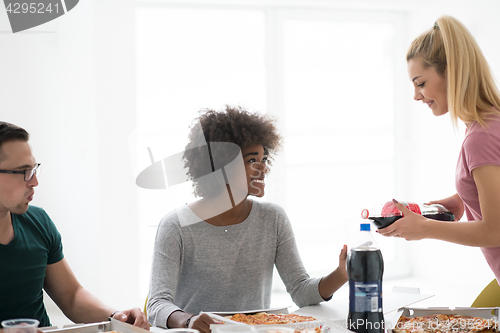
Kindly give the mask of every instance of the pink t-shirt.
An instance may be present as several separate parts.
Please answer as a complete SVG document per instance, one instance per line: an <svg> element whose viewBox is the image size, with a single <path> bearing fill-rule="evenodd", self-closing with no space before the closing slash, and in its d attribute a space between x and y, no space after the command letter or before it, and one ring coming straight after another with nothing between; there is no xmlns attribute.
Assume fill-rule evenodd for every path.
<svg viewBox="0 0 500 333"><path fill-rule="evenodd" d="M463 142L456 169L456 189L458 194L464 203L466 215L469 221L476 220L482 220L482 215L476 185L472 176L472 170L480 166L487 165L495 165L500 166L500 115L489 121L486 129L476 122L472 123L468 128ZM500 247L480 248L500 284Z"/></svg>

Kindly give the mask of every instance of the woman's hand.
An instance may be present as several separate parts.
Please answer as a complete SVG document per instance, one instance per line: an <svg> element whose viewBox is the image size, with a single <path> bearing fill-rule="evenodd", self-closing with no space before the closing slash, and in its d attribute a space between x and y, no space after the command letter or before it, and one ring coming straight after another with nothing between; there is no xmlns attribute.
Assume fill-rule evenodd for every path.
<svg viewBox="0 0 500 333"><path fill-rule="evenodd" d="M422 216L411 211L403 205L393 199L395 206L403 213L403 217L387 227L377 230L376 232L384 236L397 237L405 238L407 240L419 240L425 238L426 225L428 220Z"/></svg>
<svg viewBox="0 0 500 333"><path fill-rule="evenodd" d="M192 328L197 330L201 333L209 333L211 332L210 327L211 324L222 324L222 322L211 317L207 314L206 313L202 313L202 314L192 317L192 318L189 324L189 328Z"/></svg>
<svg viewBox="0 0 500 333"><path fill-rule="evenodd" d="M339 264L338 269L341 275L347 279L347 270L346 266L347 254L347 245L344 244L339 255Z"/></svg>
<svg viewBox="0 0 500 333"><path fill-rule="evenodd" d="M425 203L426 205L435 204L439 204L443 206L451 212L455 217L456 218L452 221L459 221L462 217L464 213L464 206L463 202L459 196L457 195L459 194L455 194L451 196L443 199L432 201Z"/></svg>
<svg viewBox="0 0 500 333"><path fill-rule="evenodd" d="M348 280L347 270L346 266L347 254L347 245L343 245L343 247L339 255L339 266L332 272L328 275L323 277L320 281L318 286L321 297L325 300L329 299L333 294L336 291L345 284Z"/></svg>

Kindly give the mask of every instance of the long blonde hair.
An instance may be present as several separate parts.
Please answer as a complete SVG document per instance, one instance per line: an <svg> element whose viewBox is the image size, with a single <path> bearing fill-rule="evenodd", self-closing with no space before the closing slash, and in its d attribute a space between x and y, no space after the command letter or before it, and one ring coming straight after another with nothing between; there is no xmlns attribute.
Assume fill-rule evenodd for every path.
<svg viewBox="0 0 500 333"><path fill-rule="evenodd" d="M450 16L442 16L436 22L433 28L425 32L413 41L407 53L407 61L418 57L422 58L426 67L433 66L438 74L447 79L447 98L451 119L456 127L458 119L466 123L476 121L485 128L487 119L491 116L500 114L500 94L488 64L477 43L471 34L460 21Z"/></svg>

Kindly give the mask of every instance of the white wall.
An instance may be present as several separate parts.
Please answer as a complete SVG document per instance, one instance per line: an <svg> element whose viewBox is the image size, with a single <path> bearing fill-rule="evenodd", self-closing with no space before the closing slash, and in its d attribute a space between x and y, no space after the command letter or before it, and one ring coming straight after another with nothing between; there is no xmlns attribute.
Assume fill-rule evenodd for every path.
<svg viewBox="0 0 500 333"><path fill-rule="evenodd" d="M45 207L62 233L66 256L81 283L106 302L120 308L143 305L144 296L139 293L139 274L136 268L139 261L136 189L129 161L128 137L134 128L135 113L135 2L131 0L82 0L72 11L57 20L26 32L16 34L0 33L0 119L25 127L31 134L36 157L43 165L43 171L33 204ZM436 119L425 106L412 101L411 86L408 82L406 111L410 121L404 130L410 132L406 150L399 152L410 167L412 177L407 180L405 193L411 201L427 201L455 193L453 175L463 128L455 132L447 116ZM348 3L333 1L312 1L313 5L379 7L408 13L408 43L421 32L431 27L438 16L448 14L458 17L475 35L497 77L500 76L500 22L496 19L500 9L500 2L496 0L456 1L393 1L378 2L353 1ZM449 276L457 288L473 284L477 290L493 278L479 250L430 240L412 243L413 274L419 281L431 283L437 277ZM9 31L6 13L0 9L0 31ZM467 274L470 267L486 274ZM285 5L287 1L274 1Z"/></svg>
<svg viewBox="0 0 500 333"><path fill-rule="evenodd" d="M1 105L0 118L24 127L29 131L37 160L42 163L43 169L33 204L45 208L62 233L65 255L81 283L109 304L121 308L143 305L145 295L139 295L137 264L139 260L138 251L135 183L131 169L128 148L128 136L134 128L135 108L134 12L132 1L97 1L87 0L81 2L69 13L54 21L23 33L14 34L0 33L0 97ZM10 30L5 11L0 10L0 31Z"/></svg>

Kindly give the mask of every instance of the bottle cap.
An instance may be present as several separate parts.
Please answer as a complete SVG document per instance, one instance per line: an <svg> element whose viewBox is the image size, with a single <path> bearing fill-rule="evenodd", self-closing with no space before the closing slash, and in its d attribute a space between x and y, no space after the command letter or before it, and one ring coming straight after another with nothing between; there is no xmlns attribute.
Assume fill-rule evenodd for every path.
<svg viewBox="0 0 500 333"><path fill-rule="evenodd" d="M360 231L370 231L370 224L368 223L361 223L360 226Z"/></svg>

